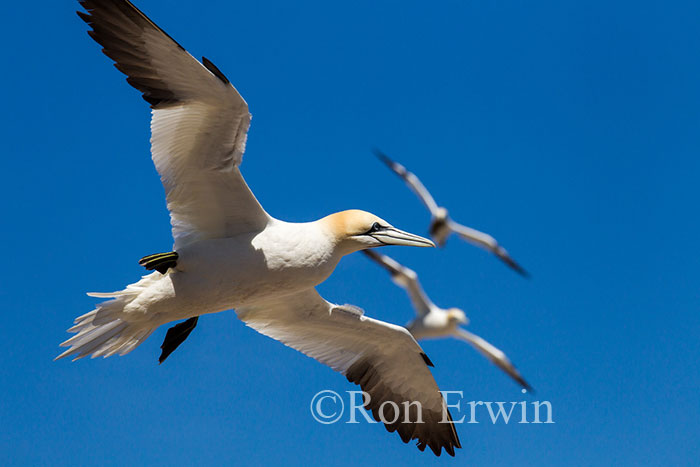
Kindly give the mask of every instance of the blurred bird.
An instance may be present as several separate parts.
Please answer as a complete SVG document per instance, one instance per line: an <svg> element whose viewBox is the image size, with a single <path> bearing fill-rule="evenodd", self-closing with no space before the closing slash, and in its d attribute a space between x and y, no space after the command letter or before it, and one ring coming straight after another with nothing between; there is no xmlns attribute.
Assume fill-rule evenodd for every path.
<svg viewBox="0 0 700 467"><path fill-rule="evenodd" d="M356 210L338 212L314 222L289 223L271 217L262 208L239 172L250 120L249 107L222 72L204 57L200 63L127 0L80 0L87 13L77 12L91 27L90 34L152 107L152 158L164 184L173 233L175 251L151 258L156 271L118 292L89 294L109 299L90 312L77 318L69 332L78 333L61 344L70 348L56 358L125 355L142 343L157 327L170 322L235 308L239 318L252 328L339 371L369 394L365 404L379 420L386 402L393 402L396 418L387 417L386 429L398 432L405 443L414 438L422 451L427 445L438 456L444 448L451 456L460 445L450 414L427 365L431 363L413 337L401 327L368 318L355 306L330 304L317 293L314 287L328 278L344 255L363 249L386 245L435 246L431 241L397 229L373 214ZM187 335L192 327L186 323L179 333Z"/></svg>
<svg viewBox="0 0 700 467"><path fill-rule="evenodd" d="M511 268L524 277L530 276L519 264L515 262L505 249L490 235L460 224L451 219L446 208L438 206L432 196L415 174L409 171L402 165L394 161L379 150L375 150L375 155L400 177L421 200L429 210L431 214L431 223L429 229L431 237L439 247L443 247L450 235L454 232L466 241L495 255Z"/></svg>
<svg viewBox="0 0 700 467"><path fill-rule="evenodd" d="M402 265L390 257L373 251L365 250L365 254L390 273L394 283L406 290L415 310L417 317L405 326L417 340L452 337L466 341L470 344L484 356L506 373L526 390L532 391L531 387L523 378L512 363L502 351L480 337L463 329L459 325L467 325L469 321L463 310L456 308L443 309L434 304L423 290L414 271Z"/></svg>

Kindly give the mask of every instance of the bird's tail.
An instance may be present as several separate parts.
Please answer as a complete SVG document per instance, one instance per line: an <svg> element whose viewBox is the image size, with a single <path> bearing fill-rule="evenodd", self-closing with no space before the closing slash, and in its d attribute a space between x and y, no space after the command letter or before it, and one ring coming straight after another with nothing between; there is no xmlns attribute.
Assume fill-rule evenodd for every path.
<svg viewBox="0 0 700 467"><path fill-rule="evenodd" d="M96 309L75 319L74 324L68 331L77 334L59 345L70 348L59 355L55 360L70 356L75 360L91 355L93 359L99 356L108 357L117 353L124 355L133 350L147 338L156 328L152 322L144 321L131 322L125 319L124 307L135 299L143 288L141 283L147 280L150 276L145 276L139 283L133 284L121 291L110 293L88 293L89 296L111 299L97 305Z"/></svg>

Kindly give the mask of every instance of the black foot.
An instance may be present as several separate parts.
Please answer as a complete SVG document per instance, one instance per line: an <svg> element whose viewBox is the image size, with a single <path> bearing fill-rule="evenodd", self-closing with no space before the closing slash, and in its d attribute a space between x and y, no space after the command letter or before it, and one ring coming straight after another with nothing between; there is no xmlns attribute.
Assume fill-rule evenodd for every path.
<svg viewBox="0 0 700 467"><path fill-rule="evenodd" d="M148 270L156 270L162 274L165 274L169 268L175 268L179 257L178 252L172 252L155 254L143 257L139 260L139 264L143 266Z"/></svg>
<svg viewBox="0 0 700 467"><path fill-rule="evenodd" d="M170 328L167 332L163 343L161 346L162 352L159 358L159 363L162 363L181 343L185 341L191 332L197 325L198 317L193 317Z"/></svg>

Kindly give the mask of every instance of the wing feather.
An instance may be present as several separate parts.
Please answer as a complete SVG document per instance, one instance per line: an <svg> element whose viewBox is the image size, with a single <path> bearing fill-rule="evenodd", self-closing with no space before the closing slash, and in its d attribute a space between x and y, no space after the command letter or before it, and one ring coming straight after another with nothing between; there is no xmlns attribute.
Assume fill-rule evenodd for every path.
<svg viewBox="0 0 700 467"><path fill-rule="evenodd" d="M513 364L508 358L505 353L482 338L459 327L455 332L455 337L462 339L469 343L484 356L508 375L526 390L532 392L532 387L527 383Z"/></svg>
<svg viewBox="0 0 700 467"><path fill-rule="evenodd" d="M381 422L379 410L384 402L393 401L400 410L396 422L384 424L388 430L398 432L404 442L417 438L419 450L429 446L436 455L440 455L442 449L453 456L455 447L461 447L450 414L426 363L422 349L406 329L367 317L358 309L349 305L337 306L325 301L313 288L274 301L237 309L238 316L250 327L291 347L345 375L349 381L358 384L371 397L365 407L371 410L376 420ZM415 405L404 405L414 401L420 402L422 423L405 423L406 410L418 410ZM392 420L391 405L385 404L385 419ZM409 413L411 421L417 421L416 413Z"/></svg>
<svg viewBox="0 0 700 467"><path fill-rule="evenodd" d="M91 27L90 36L103 46L103 52L115 61L115 66L126 75L128 83L139 90L152 107L152 156L166 191L167 206L170 212L176 249L193 241L206 238L220 238L264 228L269 218L246 184L238 169L244 151L250 118L247 104L221 71L208 60L200 63L128 0L80 0L87 12L77 13Z"/></svg>
<svg viewBox="0 0 700 467"><path fill-rule="evenodd" d="M393 281L407 292L417 314L420 317L424 316L429 313L431 308L435 306L428 296L426 295L419 282L415 271L402 265L393 259L385 255L377 253L371 250L363 250L363 253L372 259L387 270L391 275Z"/></svg>
<svg viewBox="0 0 700 467"><path fill-rule="evenodd" d="M528 272L517 263L503 247L499 244L495 238L490 235L471 228L448 219L448 227L453 231L459 235L462 239L495 255L503 262L512 269L525 277L529 276Z"/></svg>
<svg viewBox="0 0 700 467"><path fill-rule="evenodd" d="M430 193L417 176L408 170L401 164L393 160L379 150L375 150L375 155L408 185L410 189L414 192L429 210L432 216L436 216L438 213L439 207Z"/></svg>

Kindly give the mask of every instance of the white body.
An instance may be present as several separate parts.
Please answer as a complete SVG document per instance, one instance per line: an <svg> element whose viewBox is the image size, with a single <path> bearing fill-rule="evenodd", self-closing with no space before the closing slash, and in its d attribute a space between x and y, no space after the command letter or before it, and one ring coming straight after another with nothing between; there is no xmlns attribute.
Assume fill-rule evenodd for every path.
<svg viewBox="0 0 700 467"><path fill-rule="evenodd" d="M406 327L417 340L430 339L435 339L449 337L455 337L459 322L451 318L447 310L434 306L426 315L418 317L406 324Z"/></svg>
<svg viewBox="0 0 700 467"><path fill-rule="evenodd" d="M314 287L329 277L342 256L318 222L296 224L272 220L262 232L241 234L231 238L202 240L185 246L178 250L179 257L177 268L164 275L156 272L145 277L139 284L143 283L143 288L123 310L125 320L148 320L154 327L176 320L236 308Z"/></svg>

